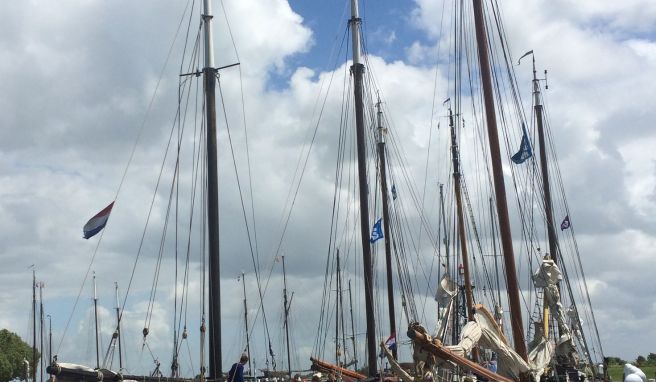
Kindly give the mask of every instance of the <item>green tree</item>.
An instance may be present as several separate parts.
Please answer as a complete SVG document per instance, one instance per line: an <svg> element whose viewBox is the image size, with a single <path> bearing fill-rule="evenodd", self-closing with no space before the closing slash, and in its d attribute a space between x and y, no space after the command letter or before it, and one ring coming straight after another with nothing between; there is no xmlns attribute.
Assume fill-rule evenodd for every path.
<svg viewBox="0 0 656 382"><path fill-rule="evenodd" d="M25 369L24 360L27 359L31 364L32 356L32 347L26 343L16 334L3 328L0 332L0 382L8 382L16 379L25 380ZM39 361L40 355L37 351L37 365Z"/></svg>
<svg viewBox="0 0 656 382"><path fill-rule="evenodd" d="M656 353L649 353L647 357L647 360L650 364L655 365L656 365Z"/></svg>

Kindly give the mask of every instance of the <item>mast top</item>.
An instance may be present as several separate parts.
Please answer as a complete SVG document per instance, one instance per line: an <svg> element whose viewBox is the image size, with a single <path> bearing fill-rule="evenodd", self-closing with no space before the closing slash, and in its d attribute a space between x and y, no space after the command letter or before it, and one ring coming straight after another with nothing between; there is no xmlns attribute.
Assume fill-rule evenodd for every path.
<svg viewBox="0 0 656 382"><path fill-rule="evenodd" d="M362 20L359 17L358 0L351 0L351 9L352 17L350 21L350 24L352 32L353 54L353 66L361 64L361 55L360 34L360 30L359 26Z"/></svg>
<svg viewBox="0 0 656 382"><path fill-rule="evenodd" d="M211 0L204 0L204 5L202 19L203 19L205 36L205 68L214 68L214 59L212 29L212 21L213 17L211 9Z"/></svg>

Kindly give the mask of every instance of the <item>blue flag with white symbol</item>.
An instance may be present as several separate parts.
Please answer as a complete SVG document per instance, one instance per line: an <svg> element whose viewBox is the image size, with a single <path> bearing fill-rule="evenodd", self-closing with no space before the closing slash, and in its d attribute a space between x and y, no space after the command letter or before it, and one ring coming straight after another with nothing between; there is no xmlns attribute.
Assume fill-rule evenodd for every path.
<svg viewBox="0 0 656 382"><path fill-rule="evenodd" d="M522 125L523 134L519 151L510 158L515 164L520 164L524 162L532 156L532 149L528 137L526 130L523 124Z"/></svg>
<svg viewBox="0 0 656 382"><path fill-rule="evenodd" d="M561 230L562 231L566 229L570 228L571 225L570 220L568 215L566 215L566 216L563 221L562 221L560 226Z"/></svg>
<svg viewBox="0 0 656 382"><path fill-rule="evenodd" d="M380 218L374 225L372 231L370 241L370 243L373 243L380 239L384 237L381 224L382 222L382 218Z"/></svg>

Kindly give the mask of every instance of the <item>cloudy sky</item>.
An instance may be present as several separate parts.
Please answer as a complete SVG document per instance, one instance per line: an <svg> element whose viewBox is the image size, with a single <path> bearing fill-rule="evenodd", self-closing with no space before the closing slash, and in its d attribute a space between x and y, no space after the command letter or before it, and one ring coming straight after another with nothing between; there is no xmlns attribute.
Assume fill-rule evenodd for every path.
<svg viewBox="0 0 656 382"><path fill-rule="evenodd" d="M45 311L52 315L55 347L61 359L93 364L95 358L91 327L91 286L82 283L93 255L97 253L91 268L97 271L104 338L111 335L114 281L123 293L129 281L175 113L182 32L176 33L187 2L163 5L157 1L70 1L51 2L27 1L0 3L0 71L3 81L0 108L0 326L30 337L31 264L44 284ZM656 176L654 87L649 85L656 72L656 3L650 0L611 1L509 0L500 4L513 58L533 48L540 66L549 70L548 102L550 125L605 354L631 359L655 350L656 330L651 322L656 315L656 290L651 271L656 268ZM295 368L305 368L316 334L330 226L335 156L341 101L339 90L325 91L333 75L335 84L344 81L344 50L339 48L346 27L347 7L344 0L238 0L215 4L217 67L240 62L240 69L226 69L221 76L241 182L248 194L241 88L248 134L258 246L262 272L273 274L265 303L273 342L280 343L281 271L273 256L284 253L293 301ZM365 1L361 7L371 68L406 153L417 184L435 184L436 177L424 177L430 130L436 124L431 111L433 97L449 97L440 68L434 88L444 5L440 0L391 1ZM151 325L150 352L142 347L141 337L166 208L166 196L160 188L125 313L130 371L150 370L155 356L169 369L172 310L174 259L166 253ZM221 195L222 279L224 323L224 366L241 352L243 340L240 272L246 272L251 318L257 314L256 287L224 122L219 133ZM285 238L277 252L288 209L288 196L297 184L296 165L305 155L319 115L316 107L324 101L326 106ZM84 222L112 200L122 183L111 221L96 252L99 236L87 241L80 237ZM264 367L263 329L256 328L254 351L257 367ZM200 289L199 263L192 261L190 294ZM198 330L198 302L190 302L189 333ZM517 71L527 101L530 70ZM122 177L138 136L138 144L123 184ZM82 294L73 315L73 305L80 289ZM171 187L166 175L160 187ZM60 340L70 318L67 336ZM363 282L353 273L353 284Z"/></svg>

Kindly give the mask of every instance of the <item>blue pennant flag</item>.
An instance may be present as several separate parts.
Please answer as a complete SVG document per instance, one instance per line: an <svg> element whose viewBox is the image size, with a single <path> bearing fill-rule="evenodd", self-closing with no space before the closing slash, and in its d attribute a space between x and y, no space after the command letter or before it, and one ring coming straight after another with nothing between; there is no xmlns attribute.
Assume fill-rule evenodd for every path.
<svg viewBox="0 0 656 382"><path fill-rule="evenodd" d="M380 239L384 237L381 224L382 222L382 218L380 218L374 225L372 231L371 237L370 239L370 243L373 243Z"/></svg>
<svg viewBox="0 0 656 382"><path fill-rule="evenodd" d="M522 163L532 156L532 149L528 137L526 130L523 124L522 125L523 134L519 151L511 157L512 161L517 164L521 164Z"/></svg>
<svg viewBox="0 0 656 382"><path fill-rule="evenodd" d="M391 190L392 196L394 201L395 200L397 199L397 191L395 186L393 183Z"/></svg>
<svg viewBox="0 0 656 382"><path fill-rule="evenodd" d="M570 220L568 215L566 215L565 219L562 221L560 226L561 230L562 231L566 229L570 228L571 225Z"/></svg>

